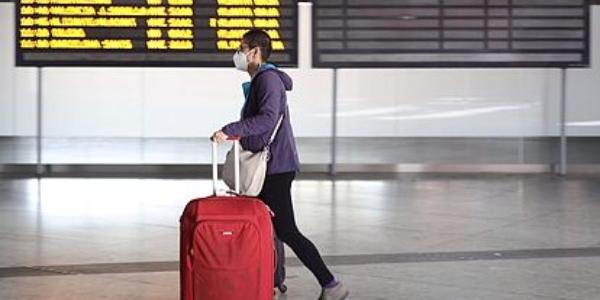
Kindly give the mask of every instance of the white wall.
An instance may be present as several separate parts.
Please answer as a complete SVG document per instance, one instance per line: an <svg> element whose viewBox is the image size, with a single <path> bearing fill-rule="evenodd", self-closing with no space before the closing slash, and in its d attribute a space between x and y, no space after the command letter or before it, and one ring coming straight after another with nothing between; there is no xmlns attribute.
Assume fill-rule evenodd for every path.
<svg viewBox="0 0 600 300"><path fill-rule="evenodd" d="M442 69L412 70L339 70L339 131L341 136L542 136L558 134L560 72L556 70L526 69L468 69L464 70ZM46 136L97 136L190 137L205 136L221 125L237 117L242 100L239 85L246 76L232 69L132 68L47 68L43 70L44 132ZM0 3L0 135L33 135L35 131L35 95L36 73L33 68L14 68L14 46L13 3ZM310 8L306 5L301 8L300 44L305 45L300 52L300 68L287 70L295 81L295 89L289 96L297 136L326 136L330 134L332 70L310 69ZM569 70L569 127L571 135L600 135L600 50L600 6L594 6L593 69Z"/></svg>
<svg viewBox="0 0 600 300"><path fill-rule="evenodd" d="M13 14L8 10L13 6L6 3L0 3L0 43L1 47L0 54L0 134L5 134L15 132L15 99L14 91L15 81L12 73L14 62L14 46L11 39L6 37L15 36L12 32L14 26L10 24L14 23Z"/></svg>
<svg viewBox="0 0 600 300"><path fill-rule="evenodd" d="M0 135L34 135L36 128L35 118L36 108L36 78L34 69L18 69L14 67L15 63L14 18L14 7L13 3L0 3Z"/></svg>

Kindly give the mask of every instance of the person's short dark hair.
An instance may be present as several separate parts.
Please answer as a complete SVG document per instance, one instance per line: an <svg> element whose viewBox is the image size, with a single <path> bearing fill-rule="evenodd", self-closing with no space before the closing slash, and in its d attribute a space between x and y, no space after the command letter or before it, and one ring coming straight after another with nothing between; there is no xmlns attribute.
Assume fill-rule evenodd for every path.
<svg viewBox="0 0 600 300"><path fill-rule="evenodd" d="M243 41L248 45L250 49L257 47L259 47L261 51L261 56L263 61L267 61L270 56L272 49L272 44L271 39L268 34L264 31L259 29L251 29L243 35Z"/></svg>

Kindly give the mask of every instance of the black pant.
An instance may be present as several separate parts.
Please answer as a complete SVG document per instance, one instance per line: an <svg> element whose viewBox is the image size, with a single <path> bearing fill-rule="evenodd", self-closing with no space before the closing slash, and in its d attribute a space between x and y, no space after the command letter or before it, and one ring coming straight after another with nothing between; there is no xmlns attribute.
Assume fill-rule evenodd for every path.
<svg viewBox="0 0 600 300"><path fill-rule="evenodd" d="M263 188L259 196L271 209L275 215L273 221L276 233L279 238L292 249L305 266L312 272L322 286L329 284L334 278L330 271L324 263L317 249L313 243L300 233L295 221L291 195L291 185L295 177L295 171L288 173L276 174L266 176Z"/></svg>

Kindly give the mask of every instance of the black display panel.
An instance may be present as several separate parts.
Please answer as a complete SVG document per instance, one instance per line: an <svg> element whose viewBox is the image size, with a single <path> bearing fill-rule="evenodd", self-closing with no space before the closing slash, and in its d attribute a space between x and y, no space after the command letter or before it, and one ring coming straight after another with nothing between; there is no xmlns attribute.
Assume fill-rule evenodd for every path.
<svg viewBox="0 0 600 300"><path fill-rule="evenodd" d="M18 66L166 66L189 67L229 67L233 65L232 56L243 34L250 28L260 28L268 32L273 40L273 50L270 61L281 66L297 66L298 10L296 0L16 0L16 61Z"/></svg>
<svg viewBox="0 0 600 300"><path fill-rule="evenodd" d="M589 65L589 0L320 0L313 2L313 66L323 68L388 67L585 67Z"/></svg>

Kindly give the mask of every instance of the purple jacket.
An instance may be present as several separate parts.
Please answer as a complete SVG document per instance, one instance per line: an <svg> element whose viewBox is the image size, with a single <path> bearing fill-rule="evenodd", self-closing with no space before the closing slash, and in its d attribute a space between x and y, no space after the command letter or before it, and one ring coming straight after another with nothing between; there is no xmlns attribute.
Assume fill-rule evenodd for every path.
<svg viewBox="0 0 600 300"><path fill-rule="evenodd" d="M270 65L264 65L255 75L252 79L247 99L242 111L241 120L224 126L222 130L227 136L240 136L243 149L255 152L261 151L267 144L281 115L285 114L280 128L270 148L271 156L267 166L267 175L299 171L299 161L287 103L286 91L291 91L293 86L292 79L285 73Z"/></svg>

